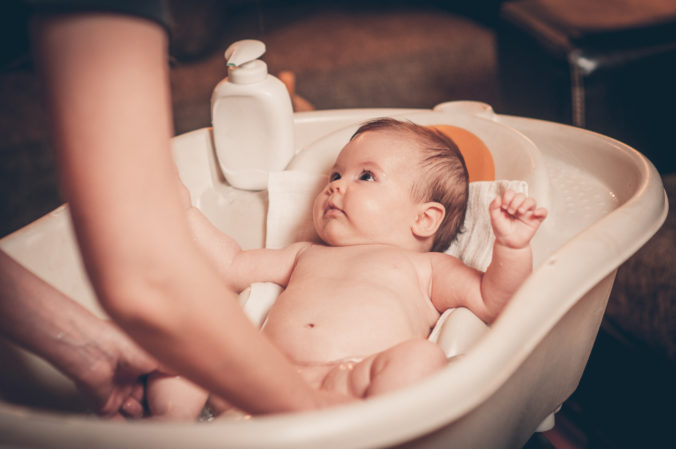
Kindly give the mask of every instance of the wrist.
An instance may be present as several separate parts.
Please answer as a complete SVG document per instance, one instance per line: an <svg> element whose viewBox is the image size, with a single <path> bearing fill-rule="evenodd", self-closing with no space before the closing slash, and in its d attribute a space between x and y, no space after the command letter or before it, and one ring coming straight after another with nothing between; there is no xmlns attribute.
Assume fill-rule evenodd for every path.
<svg viewBox="0 0 676 449"><path fill-rule="evenodd" d="M79 386L93 384L100 372L113 372L114 356L107 344L109 332L108 328L110 324L102 320L96 319L95 321L87 324L92 329L85 329L76 326L66 331L60 331L54 337L54 346L60 355L55 358L55 363L61 370L75 381Z"/></svg>
<svg viewBox="0 0 676 449"><path fill-rule="evenodd" d="M532 250L530 245L522 246L517 246L496 241L493 247L492 264L496 266L509 266L511 271L515 270L520 271L520 267L530 270L532 269Z"/></svg>
<svg viewBox="0 0 676 449"><path fill-rule="evenodd" d="M494 244L495 247L499 247L508 250L512 250L516 251L523 250L530 250L530 242L522 243L509 242L508 240L503 240L496 237Z"/></svg>

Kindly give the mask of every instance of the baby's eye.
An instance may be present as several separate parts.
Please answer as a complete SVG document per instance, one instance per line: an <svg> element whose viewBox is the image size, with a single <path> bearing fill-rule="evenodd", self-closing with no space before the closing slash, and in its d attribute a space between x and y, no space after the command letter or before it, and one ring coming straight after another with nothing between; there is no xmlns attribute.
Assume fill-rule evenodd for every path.
<svg viewBox="0 0 676 449"><path fill-rule="evenodd" d="M372 172L367 170L366 170L362 172L359 178L362 181L375 181L375 178Z"/></svg>
<svg viewBox="0 0 676 449"><path fill-rule="evenodd" d="M331 182L339 180L341 177L340 173L335 172L331 174L329 178L329 182Z"/></svg>

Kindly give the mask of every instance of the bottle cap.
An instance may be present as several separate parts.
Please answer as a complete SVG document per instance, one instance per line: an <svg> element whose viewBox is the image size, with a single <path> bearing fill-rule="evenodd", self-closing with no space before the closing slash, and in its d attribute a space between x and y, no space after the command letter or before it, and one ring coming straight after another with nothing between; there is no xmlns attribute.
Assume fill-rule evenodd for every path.
<svg viewBox="0 0 676 449"><path fill-rule="evenodd" d="M265 80L268 74L267 65L264 61L256 59L245 63L239 66L230 66L228 72L228 77L229 81L235 84L248 84L260 82Z"/></svg>
<svg viewBox="0 0 676 449"><path fill-rule="evenodd" d="M248 39L235 42L228 47L225 52L225 57L228 66L238 66L257 59L261 57L266 52L266 47L264 43L257 40Z"/></svg>
<svg viewBox="0 0 676 449"><path fill-rule="evenodd" d="M248 84L262 81L266 78L267 72L267 65L258 59L265 53L266 49L265 44L257 40L247 39L235 42L228 47L225 52L225 58L227 62L230 81L237 84Z"/></svg>

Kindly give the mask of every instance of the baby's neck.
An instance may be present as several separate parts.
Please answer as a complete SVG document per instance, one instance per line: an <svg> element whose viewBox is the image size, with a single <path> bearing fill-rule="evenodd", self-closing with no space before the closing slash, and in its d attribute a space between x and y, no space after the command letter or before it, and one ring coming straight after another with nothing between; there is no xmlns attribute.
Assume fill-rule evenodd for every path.
<svg viewBox="0 0 676 449"><path fill-rule="evenodd" d="M332 245L320 240L319 244L326 247L331 248L363 247L366 248L371 247L376 248L380 248L384 247L400 249L400 250L424 253L430 252L431 248L429 244L424 245L417 242L411 244L405 245L387 242L380 242L376 241L368 242L362 242L339 244L334 244Z"/></svg>

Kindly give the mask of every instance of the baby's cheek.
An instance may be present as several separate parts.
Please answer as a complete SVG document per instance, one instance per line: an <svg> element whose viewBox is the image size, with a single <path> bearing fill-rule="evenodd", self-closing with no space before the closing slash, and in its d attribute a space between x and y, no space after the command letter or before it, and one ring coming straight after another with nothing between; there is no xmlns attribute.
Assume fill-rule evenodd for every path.
<svg viewBox="0 0 676 449"><path fill-rule="evenodd" d="M312 207L312 211L311 211L313 223L316 227L319 222L319 219L322 217L324 208L322 199L319 195L314 201Z"/></svg>
<svg viewBox="0 0 676 449"><path fill-rule="evenodd" d="M370 217L376 218L380 217L384 214L393 214L392 208L393 204L390 202L379 201L372 199L361 200L359 207L361 215L365 218Z"/></svg>
<svg viewBox="0 0 676 449"><path fill-rule="evenodd" d="M386 204L368 201L363 204L361 219L361 229L372 235L376 235L389 234L399 229L406 219L401 204L393 203Z"/></svg>

